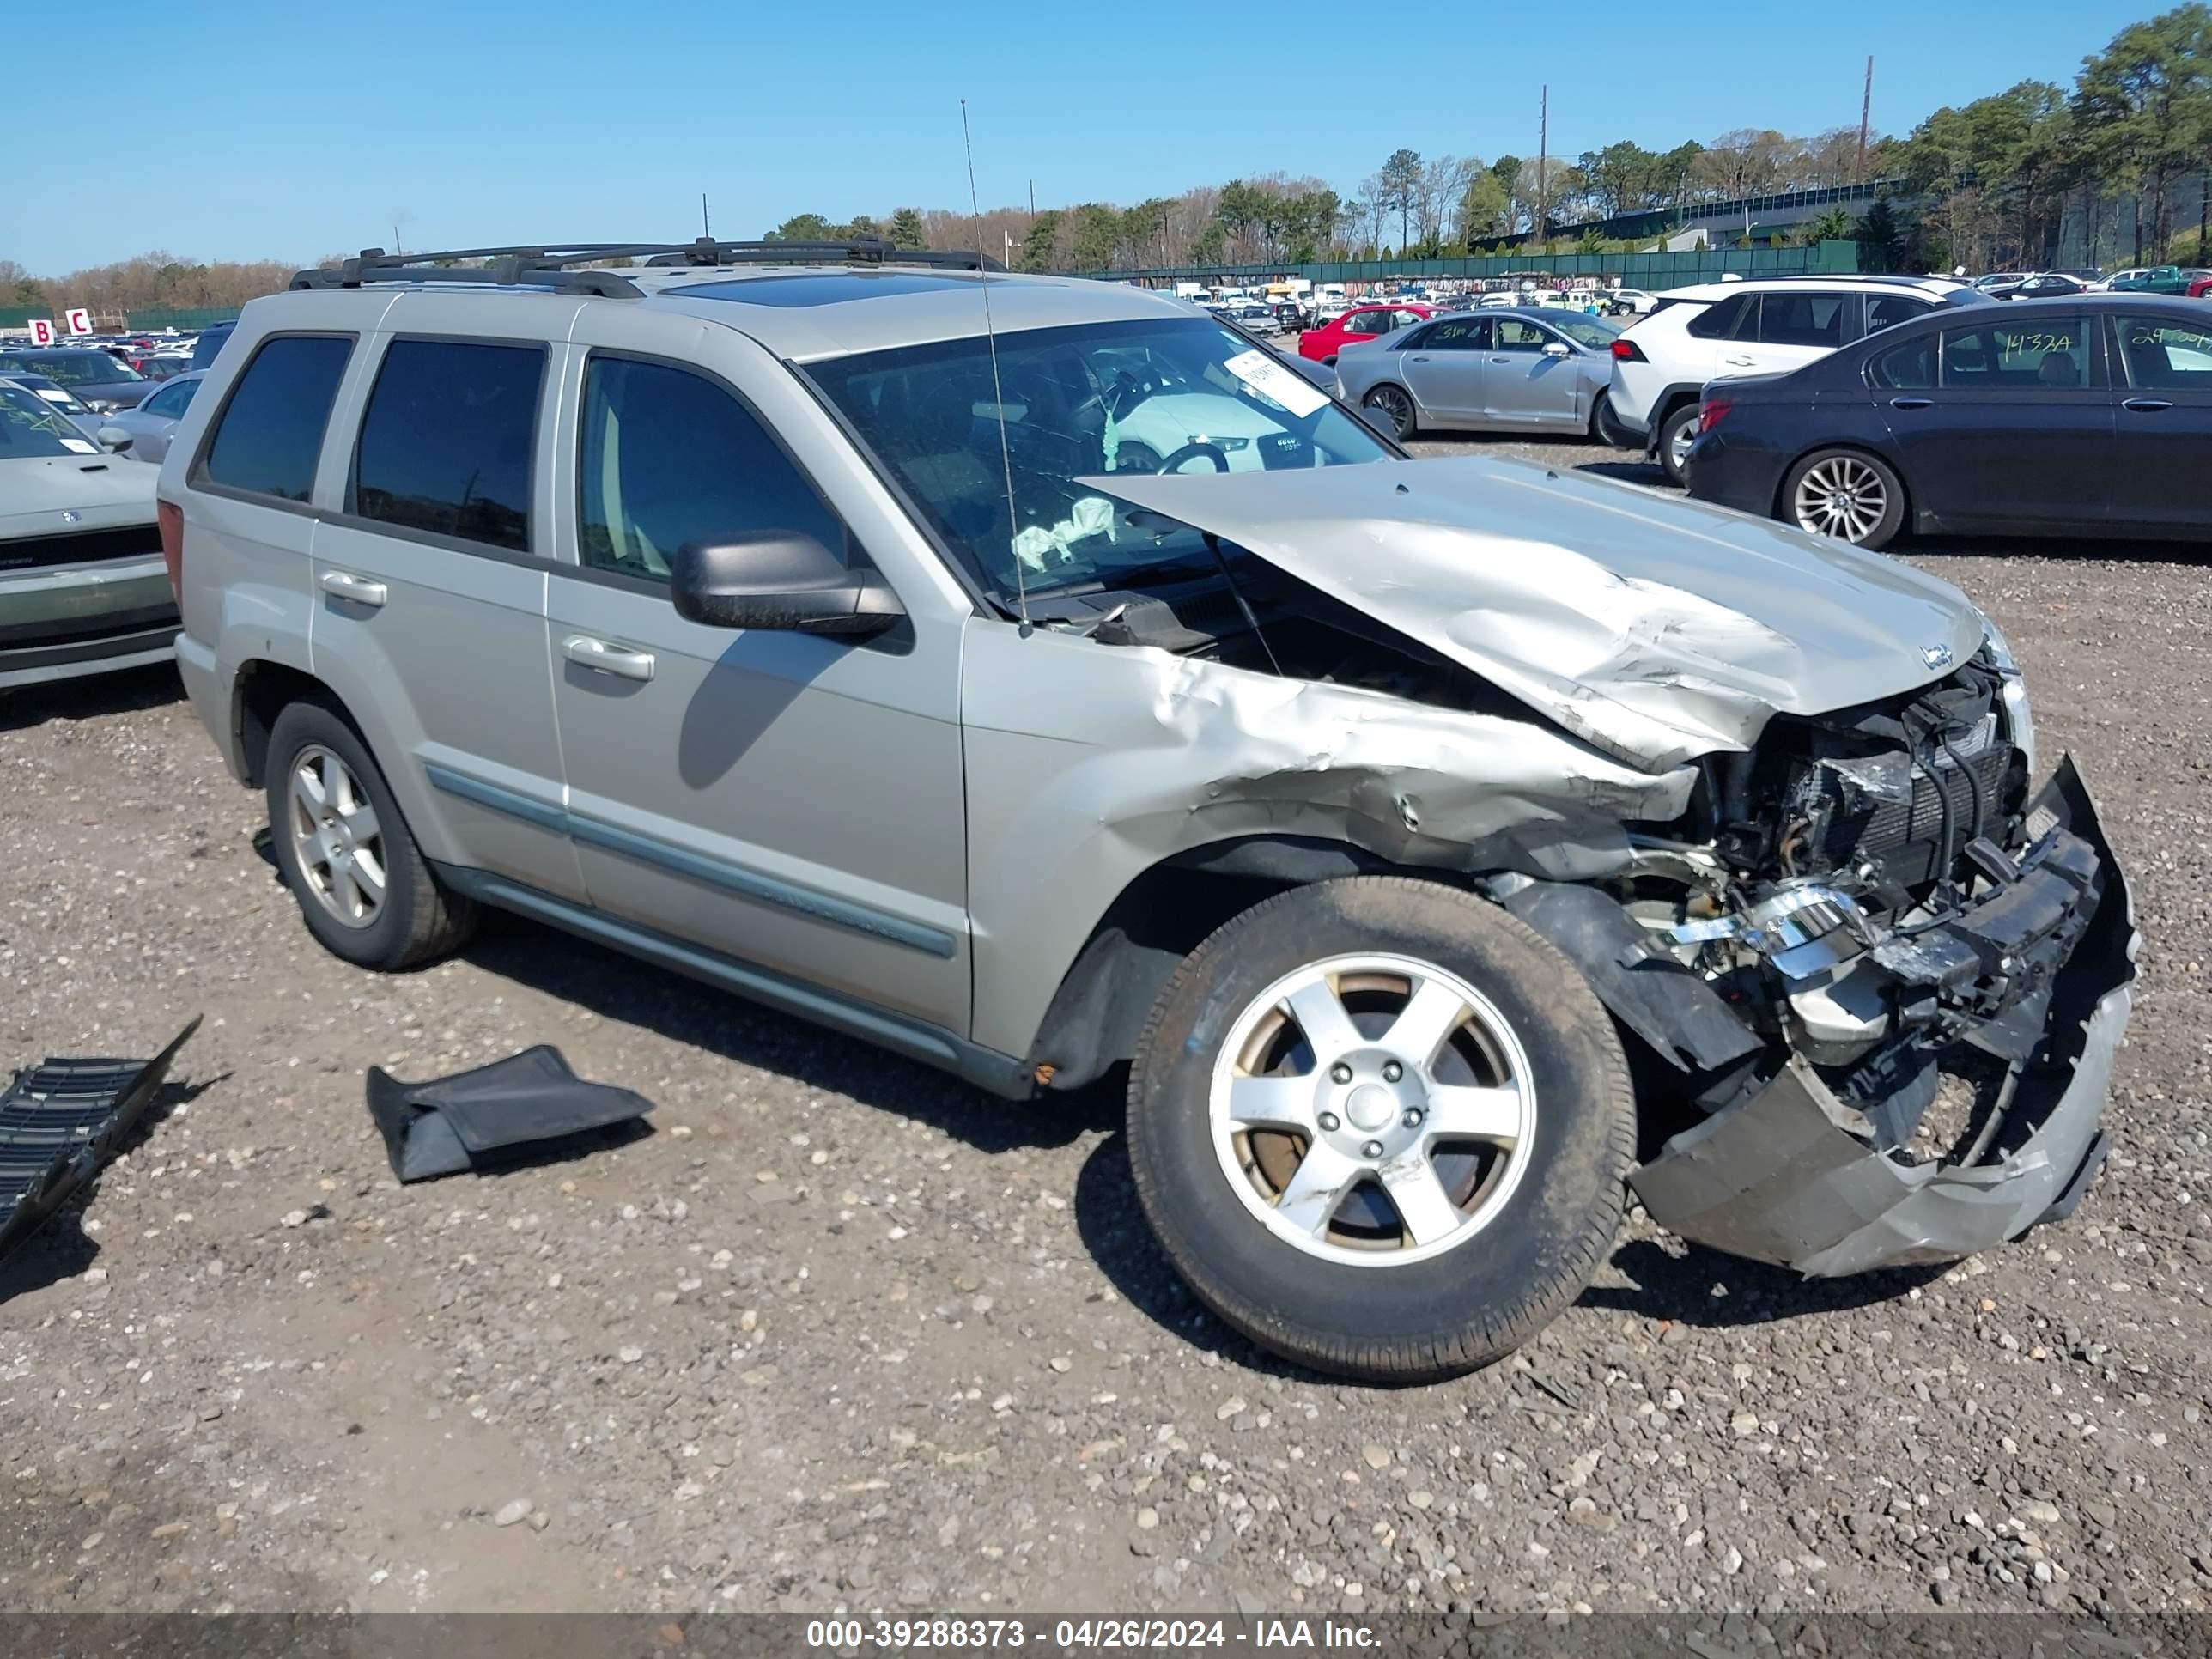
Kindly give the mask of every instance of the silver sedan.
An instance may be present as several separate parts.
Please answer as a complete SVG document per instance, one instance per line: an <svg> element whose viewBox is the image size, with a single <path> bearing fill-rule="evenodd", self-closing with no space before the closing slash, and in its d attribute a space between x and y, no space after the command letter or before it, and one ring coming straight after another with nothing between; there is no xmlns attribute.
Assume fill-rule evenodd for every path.
<svg viewBox="0 0 2212 1659"><path fill-rule="evenodd" d="M1587 433L1600 440L1611 427L1607 402L1613 343L1621 326L1605 319L1551 309L1512 307L1435 318L1343 350L1337 359L1337 388L1341 400L1386 411L1402 440L1420 428L1541 430Z"/></svg>
<svg viewBox="0 0 2212 1659"><path fill-rule="evenodd" d="M103 417L98 435L109 448L119 447L110 434L118 430L129 434L131 441L121 452L134 459L158 464L165 459L171 436L204 377L204 370L175 375L136 409L115 411Z"/></svg>

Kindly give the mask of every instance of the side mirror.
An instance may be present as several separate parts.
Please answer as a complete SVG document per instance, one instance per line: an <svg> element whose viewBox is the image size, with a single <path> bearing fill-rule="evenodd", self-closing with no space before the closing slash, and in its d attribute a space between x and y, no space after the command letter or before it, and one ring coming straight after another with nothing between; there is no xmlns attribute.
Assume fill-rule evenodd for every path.
<svg viewBox="0 0 2212 1659"><path fill-rule="evenodd" d="M773 530L750 532L712 544L685 544L671 560L672 599L679 616L713 627L769 629L848 637L878 635L893 626L905 614L896 597L874 571L848 568L820 542L800 532Z"/></svg>
<svg viewBox="0 0 2212 1659"><path fill-rule="evenodd" d="M1543 355L1548 357L1559 358L1566 358L1571 356L1571 349L1564 343L1556 340L1547 343L1543 348Z"/></svg>
<svg viewBox="0 0 2212 1659"><path fill-rule="evenodd" d="M134 442L134 434L126 429L110 424L104 424L96 430L95 440L106 449L112 453L121 453L129 450Z"/></svg>

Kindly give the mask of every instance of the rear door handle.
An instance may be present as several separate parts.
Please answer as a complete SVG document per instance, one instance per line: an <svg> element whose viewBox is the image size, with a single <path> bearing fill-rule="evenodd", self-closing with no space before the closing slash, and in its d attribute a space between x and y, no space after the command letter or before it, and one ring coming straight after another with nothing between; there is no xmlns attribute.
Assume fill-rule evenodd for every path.
<svg viewBox="0 0 2212 1659"><path fill-rule="evenodd" d="M1428 362L1431 359L1425 355L1418 355L1410 358L1410 362L1423 363Z"/></svg>
<svg viewBox="0 0 2212 1659"><path fill-rule="evenodd" d="M2136 398L2125 400L2120 404L2124 409L2141 412L2154 412L2168 409L2173 406L2171 401L2145 398Z"/></svg>
<svg viewBox="0 0 2212 1659"><path fill-rule="evenodd" d="M1903 397L1890 399L1890 407L1900 410L1918 410L1932 406L1934 399L1923 397Z"/></svg>
<svg viewBox="0 0 2212 1659"><path fill-rule="evenodd" d="M631 680L649 681L654 677L653 654L589 636L573 635L563 641L563 653L568 660L593 670Z"/></svg>
<svg viewBox="0 0 2212 1659"><path fill-rule="evenodd" d="M1728 366L1735 367L1756 367L1756 360L1743 356L1724 358L1723 362Z"/></svg>
<svg viewBox="0 0 2212 1659"><path fill-rule="evenodd" d="M369 580L344 571L333 569L325 572L320 580L320 586L328 593L352 603L370 608L382 607L387 601L387 589L384 583Z"/></svg>

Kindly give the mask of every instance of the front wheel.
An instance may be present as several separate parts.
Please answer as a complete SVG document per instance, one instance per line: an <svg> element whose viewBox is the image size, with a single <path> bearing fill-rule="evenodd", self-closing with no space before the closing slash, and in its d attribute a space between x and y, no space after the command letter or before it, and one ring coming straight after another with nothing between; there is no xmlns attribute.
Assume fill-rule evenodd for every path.
<svg viewBox="0 0 2212 1659"><path fill-rule="evenodd" d="M1493 1363L1526 1341L1581 1293L1606 1254L1617 1224L1634 1146L1634 1107L1623 1056L1605 1013L1572 964L1532 930L1474 895L1425 880L1358 877L1292 890L1238 915L1191 953L1155 1005L1133 1070L1128 1105L1128 1152L1140 1203L1167 1255L1211 1310L1254 1341L1316 1370L1381 1382L1431 1381Z"/></svg>
<svg viewBox="0 0 2212 1659"><path fill-rule="evenodd" d="M1838 448L1814 452L1798 462L1786 477L1781 494L1783 515L1808 532L1835 537L1869 550L1880 550L1896 536L1904 523L1905 501L1901 481L1887 464L1864 451Z"/></svg>

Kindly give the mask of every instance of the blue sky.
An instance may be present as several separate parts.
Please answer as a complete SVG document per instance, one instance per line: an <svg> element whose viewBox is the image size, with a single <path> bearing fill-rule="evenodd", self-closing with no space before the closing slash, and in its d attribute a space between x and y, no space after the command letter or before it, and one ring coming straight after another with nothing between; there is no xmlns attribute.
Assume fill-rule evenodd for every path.
<svg viewBox="0 0 2212 1659"><path fill-rule="evenodd" d="M973 0L950 6L859 0L769 6L689 0L402 0L303 6L296 0L106 0L96 10L104 60L9 75L17 131L52 140L38 177L16 176L0 217L0 255L49 275L160 247L191 258L312 258L400 238L413 247L696 235L699 191L710 193L717 234L750 237L805 209L838 217L902 204L965 206L958 99L969 99L984 205L1023 200L1033 177L1040 204L1137 199L1247 173L1314 173L1347 191L1399 143L1431 154L1534 154L1539 84L1550 82L1553 150L1568 155L1624 137L1656 148L1744 125L1802 132L1856 122L1865 54L1877 56L1874 125L1900 132L1929 110L2039 76L2063 82L2122 26L2159 9L2147 0L2024 0L1999 7L1887 0L1703 10L1692 27L1635 25L1649 7L1393 3L1209 6L1136 1Z"/></svg>

